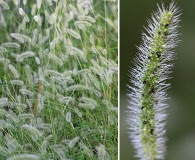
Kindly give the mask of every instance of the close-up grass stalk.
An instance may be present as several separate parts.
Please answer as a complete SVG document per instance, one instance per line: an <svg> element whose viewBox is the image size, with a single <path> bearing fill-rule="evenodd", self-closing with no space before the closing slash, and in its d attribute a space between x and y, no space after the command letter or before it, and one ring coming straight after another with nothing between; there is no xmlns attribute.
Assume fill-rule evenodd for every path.
<svg viewBox="0 0 195 160"><path fill-rule="evenodd" d="M166 131L165 127L167 118L166 108L169 106L166 102L168 98L166 91L170 86L170 84L166 82L169 78L169 74L173 66L171 61L175 58L175 54L174 49L178 43L178 29L180 18L181 13L176 4L172 2L169 7L165 8L163 4L160 7L158 4L158 9L152 16L151 20L148 20L148 28L146 28L146 33L142 33L142 42L138 49L139 51L134 60L135 67L131 70L130 80L131 84L132 85L128 86L130 92L129 96L128 116L127 121L129 125L129 137L131 140L136 152L136 157L142 160L146 160L165 159L166 147L165 143L166 141L165 135Z"/></svg>

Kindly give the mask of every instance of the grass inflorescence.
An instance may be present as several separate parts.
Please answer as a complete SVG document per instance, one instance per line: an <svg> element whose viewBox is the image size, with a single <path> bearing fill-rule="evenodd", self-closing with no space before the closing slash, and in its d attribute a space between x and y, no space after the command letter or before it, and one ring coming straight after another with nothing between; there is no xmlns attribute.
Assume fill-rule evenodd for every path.
<svg viewBox="0 0 195 160"><path fill-rule="evenodd" d="M129 107L130 111L128 122L130 125L130 137L136 150L136 156L141 159L145 160L164 159L166 148L165 150L165 146L166 138L164 138L165 132L165 122L167 115L164 110L169 106L165 102L167 98L166 89L171 85L166 83L166 80L170 77L168 76L173 65L169 62L175 57L175 53L172 51L178 43L178 33L177 31L179 20L180 15L178 7L172 2L168 8L158 6L158 11L153 14L152 21L148 20L149 26L147 29L147 33L143 33L143 41L139 48L138 46L139 52L135 60L135 68L132 69L131 74L131 78L132 86L128 86L131 90L131 94L129 94L130 99L130 103Z"/></svg>

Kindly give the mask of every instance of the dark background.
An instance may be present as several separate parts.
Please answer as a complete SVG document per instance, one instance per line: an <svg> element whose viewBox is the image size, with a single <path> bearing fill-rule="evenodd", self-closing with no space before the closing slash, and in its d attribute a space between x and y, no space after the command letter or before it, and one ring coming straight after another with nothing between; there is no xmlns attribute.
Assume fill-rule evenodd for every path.
<svg viewBox="0 0 195 160"><path fill-rule="evenodd" d="M195 0L174 0L182 10L182 20L180 24L181 28L179 28L181 35L180 37L181 41L176 49L177 59L173 61L175 65L173 71L173 73L169 76L174 77L168 81L172 84L170 89L168 90L168 94L171 99L167 102L170 106L167 111L169 115L167 122L167 133L166 135L168 139L167 144L167 153L166 160L195 160ZM157 9L157 3L165 2L166 6L172 1L168 0L125 0L121 0L120 3L120 160L137 160L134 157L134 151L129 139L127 137L127 127L125 123L125 111L127 107L126 84L128 84L129 79L128 74L129 67L132 67L132 61L137 51L136 47L141 43L141 32L144 31L143 26L147 26L147 19L151 17L151 13Z"/></svg>

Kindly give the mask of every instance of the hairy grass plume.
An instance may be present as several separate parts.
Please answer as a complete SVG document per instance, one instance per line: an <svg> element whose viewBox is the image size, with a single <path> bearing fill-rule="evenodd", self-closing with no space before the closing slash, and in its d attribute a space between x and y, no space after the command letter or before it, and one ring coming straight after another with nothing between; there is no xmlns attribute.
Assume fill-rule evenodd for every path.
<svg viewBox="0 0 195 160"><path fill-rule="evenodd" d="M134 60L135 67L131 71L131 86L129 86L130 91L129 98L129 102L128 122L130 131L129 136L132 142L136 152L136 157L142 160L164 159L166 151L166 146L165 144L166 140L165 135L166 131L165 126L167 117L166 110L168 106L166 103L167 97L166 89L171 85L165 82L169 78L169 74L173 66L171 62L174 58L175 54L173 50L178 43L178 31L177 31L181 13L176 4L172 2L169 7L165 8L164 5L158 6L158 10L152 15L152 19L148 20L149 26L146 30L146 33L142 33L142 42L138 49L139 51Z"/></svg>

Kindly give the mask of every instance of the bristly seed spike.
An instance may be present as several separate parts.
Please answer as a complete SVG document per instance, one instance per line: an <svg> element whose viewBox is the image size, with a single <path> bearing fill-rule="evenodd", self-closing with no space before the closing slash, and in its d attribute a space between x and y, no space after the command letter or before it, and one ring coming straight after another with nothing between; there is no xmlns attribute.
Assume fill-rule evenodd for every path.
<svg viewBox="0 0 195 160"><path fill-rule="evenodd" d="M177 31L179 20L181 14L179 9L173 1L168 8L165 8L163 4L161 6L157 5L158 9L157 12L153 13L151 20L148 20L149 27L145 29L147 33L142 33L142 42L138 49L139 51L134 60L135 67L131 70L131 86L129 86L131 93L127 95L130 97L128 109L131 111L128 114L128 121L130 132L129 136L133 144L136 151L136 156L141 160L149 160L164 159L166 149L165 145L166 139L164 136L165 130L165 121L167 116L165 113L165 109L169 106L163 103L167 100L166 88L167 90L170 84L166 84L166 80L169 79L169 74L171 71L173 65L169 63L174 59L175 55L173 50L177 45L179 41L178 38L178 31Z"/></svg>

